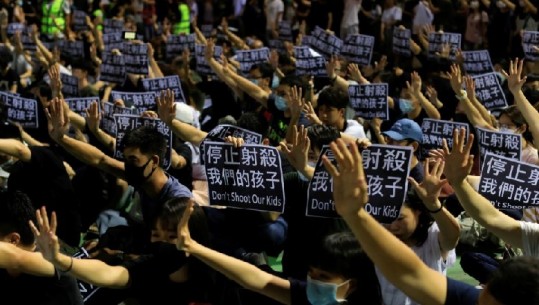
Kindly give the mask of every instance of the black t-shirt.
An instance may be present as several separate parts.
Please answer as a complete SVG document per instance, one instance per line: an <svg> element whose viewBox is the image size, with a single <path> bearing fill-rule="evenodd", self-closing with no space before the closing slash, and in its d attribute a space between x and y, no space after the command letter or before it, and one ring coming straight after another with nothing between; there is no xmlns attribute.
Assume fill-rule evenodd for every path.
<svg viewBox="0 0 539 305"><path fill-rule="evenodd" d="M192 192L193 186L192 163L192 152L190 148L187 144L181 142L176 139L173 147L177 154L185 158L187 164L183 168L179 169L170 168L166 171L178 180L181 184L185 186Z"/></svg>
<svg viewBox="0 0 539 305"><path fill-rule="evenodd" d="M447 294L446 298L445 305L476 305L478 301L481 290L477 289L470 285L448 278L447 279Z"/></svg>
<svg viewBox="0 0 539 305"><path fill-rule="evenodd" d="M55 211L58 217L58 237L71 246L78 246L82 229L81 223L79 201L62 161L49 147L34 147L29 148L31 152L31 158L30 162L26 162L18 161L12 168L10 177L8 181L8 189L13 190L20 190L29 196L33 204L36 209L42 206L46 206L49 212Z"/></svg>
<svg viewBox="0 0 539 305"><path fill-rule="evenodd" d="M296 280L296 279L291 278L289 279L290 283L290 288L291 304L294 305L310 305L312 304L308 301L307 292L307 285L305 281Z"/></svg>
<svg viewBox="0 0 539 305"><path fill-rule="evenodd" d="M19 78L15 71L13 69L9 68L6 72L5 74L4 74L0 72L0 91L9 91L13 85L14 85L18 84Z"/></svg>
<svg viewBox="0 0 539 305"><path fill-rule="evenodd" d="M42 277L26 274L21 274L18 276L10 276L5 269L0 269L0 283L1 291L9 294L9 296L4 295L2 299L2 305L9 305L30 304L35 305L82 305L83 303L75 278L68 275L61 275L58 273L53 277Z"/></svg>

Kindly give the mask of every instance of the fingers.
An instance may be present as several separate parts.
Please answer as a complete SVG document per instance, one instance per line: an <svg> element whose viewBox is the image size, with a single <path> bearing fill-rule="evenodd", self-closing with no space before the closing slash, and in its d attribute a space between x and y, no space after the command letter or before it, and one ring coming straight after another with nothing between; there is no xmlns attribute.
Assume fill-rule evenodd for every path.
<svg viewBox="0 0 539 305"><path fill-rule="evenodd" d="M40 232L37 228L35 224L34 224L32 220L29 220L29 225L35 238L39 237L40 236Z"/></svg>
<svg viewBox="0 0 539 305"><path fill-rule="evenodd" d="M474 136L473 133L471 133L468 135L468 139L465 147L463 152L466 152L464 153L469 154L473 145L474 140Z"/></svg>
<svg viewBox="0 0 539 305"><path fill-rule="evenodd" d="M449 155L450 153L446 139L444 139L446 138L442 139L442 148L444 156L444 157Z"/></svg>
<svg viewBox="0 0 539 305"><path fill-rule="evenodd" d="M50 224L46 209L46 207L44 206L42 207L41 208L42 225L42 229L45 231L43 232L50 232Z"/></svg>
<svg viewBox="0 0 539 305"><path fill-rule="evenodd" d="M339 171L337 169L332 163L326 155L322 156L322 161L326 170L331 176L334 179L338 178L340 175ZM330 144L333 145L333 144L334 143Z"/></svg>
<svg viewBox="0 0 539 305"><path fill-rule="evenodd" d="M420 187L416 180L412 177L407 177L408 181L415 191L418 192L418 191L420 188Z"/></svg>
<svg viewBox="0 0 539 305"><path fill-rule="evenodd" d="M457 128L455 128L453 134L453 146L452 150L455 151L460 151L459 148L459 139L460 141L459 133L459 129Z"/></svg>
<svg viewBox="0 0 539 305"><path fill-rule="evenodd" d="M55 212L53 211L51 214L50 232L54 234L56 233L57 225L57 217Z"/></svg>
<svg viewBox="0 0 539 305"><path fill-rule="evenodd" d="M440 161L442 162L437 162L437 166L435 175L436 175L437 178L440 178L443 173L445 166L445 161Z"/></svg>
<svg viewBox="0 0 539 305"><path fill-rule="evenodd" d="M288 155L292 153L291 150L290 150L285 142L280 142L279 145L281 149L281 151L285 152Z"/></svg>

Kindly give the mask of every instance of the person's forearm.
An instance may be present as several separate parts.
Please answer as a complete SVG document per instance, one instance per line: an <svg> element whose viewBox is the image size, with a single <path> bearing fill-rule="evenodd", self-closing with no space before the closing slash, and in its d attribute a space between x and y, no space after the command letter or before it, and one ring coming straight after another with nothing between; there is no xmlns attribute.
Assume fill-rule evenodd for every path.
<svg viewBox="0 0 539 305"><path fill-rule="evenodd" d="M31 136L26 132L23 130L21 130L21 134L22 140L30 146L50 146L37 140Z"/></svg>
<svg viewBox="0 0 539 305"><path fill-rule="evenodd" d="M48 63L49 65L53 64L53 55L42 43L40 39L36 38L35 41L35 43L37 47L41 53Z"/></svg>
<svg viewBox="0 0 539 305"><path fill-rule="evenodd" d="M423 94L422 92L416 92L414 94L420 103L422 109L424 109L426 113L429 118L438 120L442 117L441 116L438 110Z"/></svg>
<svg viewBox="0 0 539 305"><path fill-rule="evenodd" d="M64 135L61 139L55 139L57 143L65 149L69 153L85 164L96 167L98 167L107 155L97 148L91 145Z"/></svg>
<svg viewBox="0 0 539 305"><path fill-rule="evenodd" d="M285 139L287 143L293 143L293 140L294 130L293 126L297 126L299 122L301 114L295 114L291 116L290 121L288 125L289 127L287 128L286 135Z"/></svg>
<svg viewBox="0 0 539 305"><path fill-rule="evenodd" d="M466 115L468 119L474 126L484 128L492 129L492 127L488 122L484 120L478 109L474 106L473 106L471 101L467 98L464 98L461 102L464 109Z"/></svg>
<svg viewBox="0 0 539 305"><path fill-rule="evenodd" d="M198 129L191 125L182 122L174 118L170 124L168 124L172 131L176 135L183 140L191 143L196 146L200 145L207 135L207 133Z"/></svg>
<svg viewBox="0 0 539 305"><path fill-rule="evenodd" d="M446 278L441 274L427 267L413 251L413 250L398 239L362 208L356 215L342 215L346 223L358 240L362 248L367 254L374 264L389 281L398 288L415 301L422 304L444 305L447 292L446 287Z"/></svg>
<svg viewBox="0 0 539 305"><path fill-rule="evenodd" d="M194 26L193 28L196 35L196 40L197 38L202 45L207 45L207 40L206 38L197 26Z"/></svg>
<svg viewBox="0 0 539 305"><path fill-rule="evenodd" d="M221 64L214 58L209 59L211 60L207 60L208 64L212 70L217 76L223 82L234 91L239 91L239 89L236 83L232 77L231 78L230 73L223 73L223 69Z"/></svg>
<svg viewBox="0 0 539 305"><path fill-rule="evenodd" d="M510 1L506 0L501 0L504 4L505 2L505 4L509 10L514 11L516 7L516 5Z"/></svg>
<svg viewBox="0 0 539 305"><path fill-rule="evenodd" d="M265 107L267 107L267 102L269 94L253 83L247 79L235 73L229 73L238 86L240 90L246 93L254 99Z"/></svg>
<svg viewBox="0 0 539 305"><path fill-rule="evenodd" d="M454 183L450 181L452 187L461 205L468 214L488 230L504 240L506 242L521 249L522 245L522 241L519 222L496 209L491 203L491 202L474 190L472 186L466 181Z"/></svg>
<svg viewBox="0 0 539 305"><path fill-rule="evenodd" d="M470 99L470 100L473 106L474 107L475 107L483 119L484 120L487 122L491 122L491 118L489 113L488 112L488 111L475 96Z"/></svg>
<svg viewBox="0 0 539 305"><path fill-rule="evenodd" d="M328 13L328 21L326 29L332 30L330 29L332 29L333 19L333 15L332 13Z"/></svg>
<svg viewBox="0 0 539 305"><path fill-rule="evenodd" d="M75 112L71 110L67 104L68 103L64 103L64 107L65 111L69 111L68 112L69 119L72 125L81 130L84 130L86 123L86 121L84 117Z"/></svg>
<svg viewBox="0 0 539 305"><path fill-rule="evenodd" d="M12 244L5 242L0 242L0 269L8 269L15 270L20 272L37 276L51 277L54 276L55 272L54 266L49 262L45 260L40 252L32 252L18 248Z"/></svg>
<svg viewBox="0 0 539 305"><path fill-rule="evenodd" d="M129 282L129 272L125 267L119 266L111 266L97 259L77 259L60 253L57 260L54 262L54 266L61 271L68 270L70 267L69 273L74 277L90 284L101 287L114 288L126 288Z"/></svg>
<svg viewBox="0 0 539 305"><path fill-rule="evenodd" d="M514 102L521 114L522 114L535 141L539 141L539 112L535 108L528 100L525 96L521 89L514 95Z"/></svg>
<svg viewBox="0 0 539 305"><path fill-rule="evenodd" d="M333 87L334 87L345 92L348 92L349 84L347 80L337 75L336 75L333 83Z"/></svg>
<svg viewBox="0 0 539 305"><path fill-rule="evenodd" d="M431 213L439 228L439 238L440 248L443 252L447 252L454 249L457 245L460 235L460 227L459 223L455 217L443 206L442 210L436 213ZM438 204L441 205L441 204L438 200Z"/></svg>
<svg viewBox="0 0 539 305"><path fill-rule="evenodd" d="M154 74L155 79L156 78L160 78L165 76L164 75L155 59L152 57L153 58L149 58L150 63L150 67Z"/></svg>
<svg viewBox="0 0 539 305"><path fill-rule="evenodd" d="M0 139L0 152L16 158L22 161L27 162L31 161L31 152L29 148L21 142L17 140L13 139Z"/></svg>
<svg viewBox="0 0 539 305"><path fill-rule="evenodd" d="M249 50L250 48L242 39L227 29L225 32L225 33L232 43L239 49L245 50Z"/></svg>
<svg viewBox="0 0 539 305"><path fill-rule="evenodd" d="M92 134L96 137L96 139L106 147L110 150L108 151L114 152L115 150L116 143L116 139L108 134L100 128L97 128L97 130L91 130Z"/></svg>

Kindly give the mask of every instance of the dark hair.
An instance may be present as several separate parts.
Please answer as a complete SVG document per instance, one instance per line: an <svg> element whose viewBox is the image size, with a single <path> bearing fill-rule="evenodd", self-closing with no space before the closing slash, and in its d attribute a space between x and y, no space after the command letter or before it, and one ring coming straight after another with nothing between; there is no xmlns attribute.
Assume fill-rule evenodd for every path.
<svg viewBox="0 0 539 305"><path fill-rule="evenodd" d="M295 86L302 89L302 92L307 92L308 86L308 84L302 77L294 75L291 74L284 77L280 79L280 85L285 85L290 87L294 87Z"/></svg>
<svg viewBox="0 0 539 305"><path fill-rule="evenodd" d="M159 160L161 166L163 163L166 151L166 141L163 135L158 131L156 127L150 126L141 126L141 127L128 131L124 136L121 143L122 150L126 148L138 148L142 154L149 155L155 155L159 156L160 162Z"/></svg>
<svg viewBox="0 0 539 305"><path fill-rule="evenodd" d="M325 89L320 92L317 101L319 107L323 106L340 109L343 109L347 107L349 103L349 98L348 93L335 87L330 87Z"/></svg>
<svg viewBox="0 0 539 305"><path fill-rule="evenodd" d="M539 304L539 258L522 256L510 259L502 263L498 269L493 274L487 285L487 291L499 302L505 305Z"/></svg>
<svg viewBox="0 0 539 305"><path fill-rule="evenodd" d="M50 86L45 82L44 81L39 84L39 95L47 99L47 100L51 100L52 98L52 90Z"/></svg>
<svg viewBox="0 0 539 305"><path fill-rule="evenodd" d="M363 250L357 240L351 232L340 232L325 236L316 251L311 252L310 260L309 266L340 275L346 278L356 280L356 290L346 300L351 304L381 304L381 296L379 283L372 262ZM360 302L353 301L357 299Z"/></svg>
<svg viewBox="0 0 539 305"><path fill-rule="evenodd" d="M405 205L414 211L419 211L420 213L418 218L418 222L417 226L415 230L410 237L410 238L416 242L415 246L419 247L423 245L426 241L428 237L428 231L430 227L434 222L434 220L419 197L415 193L412 189L407 195L406 199L404 203Z"/></svg>
<svg viewBox="0 0 539 305"><path fill-rule="evenodd" d="M531 143L533 143L533 137L529 129L529 126L526 121L522 114L515 105L512 105L506 108L502 109L501 109L499 117L503 116L504 115L508 116L512 123L514 124L519 128L523 126L524 125L526 125L526 129L524 131L522 135L525 140Z"/></svg>
<svg viewBox="0 0 539 305"><path fill-rule="evenodd" d="M25 194L19 191L9 191L5 192L0 192L0 236L5 236L16 231L20 236L21 243L26 246L32 245L35 241L33 233L29 225L30 220L36 223L35 210L29 197Z"/></svg>
<svg viewBox="0 0 539 305"><path fill-rule="evenodd" d="M252 66L250 70L252 71L253 70L258 69L261 74L262 78L270 78L270 81L273 76L275 70L274 69L269 63L260 63Z"/></svg>
<svg viewBox="0 0 539 305"><path fill-rule="evenodd" d="M321 150L324 145L328 145L332 142L339 138L340 138L340 131L336 127L319 124L312 124L307 129L307 135L309 138L311 144L311 148L316 148Z"/></svg>
<svg viewBox="0 0 539 305"><path fill-rule="evenodd" d="M2 108L0 104L0 139L17 139L22 141L22 138L20 129L16 126L6 120L5 120L3 112L3 106Z"/></svg>
<svg viewBox="0 0 539 305"><path fill-rule="evenodd" d="M265 120L262 120L258 114L251 112L244 112L237 121L237 125L242 128L261 134L263 137L267 137L269 130L269 124L267 124Z"/></svg>

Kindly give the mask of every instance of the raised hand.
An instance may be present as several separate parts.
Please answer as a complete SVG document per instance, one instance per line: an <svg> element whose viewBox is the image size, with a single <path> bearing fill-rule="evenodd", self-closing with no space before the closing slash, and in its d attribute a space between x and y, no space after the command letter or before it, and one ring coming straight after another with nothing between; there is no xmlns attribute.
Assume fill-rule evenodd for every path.
<svg viewBox="0 0 539 305"><path fill-rule="evenodd" d="M208 62L213 58L215 51L215 41L212 39L208 39L207 42L204 55L207 62L208 60Z"/></svg>
<svg viewBox="0 0 539 305"><path fill-rule="evenodd" d="M453 90L457 95L460 95L462 87L463 78L462 77L461 71L459 66L453 64L451 67L451 71L445 74L450 79L450 83Z"/></svg>
<svg viewBox="0 0 539 305"><path fill-rule="evenodd" d="M289 106L291 112L291 116L297 118L300 116L305 104L305 100L303 98L303 94L302 89L301 87L293 86L288 94L288 100L290 101Z"/></svg>
<svg viewBox="0 0 539 305"><path fill-rule="evenodd" d="M408 87L412 90L412 92L416 93L416 94L421 92L422 82L421 78L417 72L413 72L412 74L411 72L411 85L407 82Z"/></svg>
<svg viewBox="0 0 539 305"><path fill-rule="evenodd" d="M327 61L326 66L326 71L329 78L332 79L336 77L337 76L336 71L338 60L336 56L332 55L330 59L330 60Z"/></svg>
<svg viewBox="0 0 539 305"><path fill-rule="evenodd" d="M241 138L230 136L228 136L223 140L227 143L232 143L235 148L239 148L243 146L245 143L243 138Z"/></svg>
<svg viewBox="0 0 539 305"><path fill-rule="evenodd" d="M303 110L305 114L305 116L311 124L323 124L322 122L317 115L311 102L305 102L304 105Z"/></svg>
<svg viewBox="0 0 539 305"><path fill-rule="evenodd" d="M475 83L472 77L470 76L464 76L464 83L466 87L466 90L467 96L470 100L476 97L475 88Z"/></svg>
<svg viewBox="0 0 539 305"><path fill-rule="evenodd" d="M298 126L293 126L292 138L292 142L289 148L286 143L282 142L280 144L281 149L285 154L285 155L292 166L299 171L302 172L308 167L308 154L310 147L310 141L307 135L307 130L302 124L298 131Z"/></svg>
<svg viewBox="0 0 539 305"><path fill-rule="evenodd" d="M89 108L85 110L86 114L86 121L88 125L88 127L92 133L96 133L99 129L100 119L101 121L101 114L99 111L98 103L99 102L95 101L91 103Z"/></svg>
<svg viewBox="0 0 539 305"><path fill-rule="evenodd" d="M57 262L60 251L60 247L58 237L56 236L57 222L56 213L52 211L50 223L49 221L46 209L44 206L36 211L37 227L32 221L28 222L35 237L39 250L42 254L45 259L53 263Z"/></svg>
<svg viewBox="0 0 539 305"><path fill-rule="evenodd" d="M432 104L436 104L438 100L438 94L437 90L433 87L431 86L427 86L426 89L426 94L429 99L429 100Z"/></svg>
<svg viewBox="0 0 539 305"><path fill-rule="evenodd" d="M443 141L443 147L446 167L445 165L444 173L450 184L456 185L463 182L470 173L473 165L473 160L474 156L470 154L474 139L472 132L469 136L465 145L466 130L463 128L459 130L455 129L453 136L453 146L451 151L449 151L446 140Z"/></svg>
<svg viewBox="0 0 539 305"><path fill-rule="evenodd" d="M58 64L54 64L49 68L48 72L50 80L50 84L53 95L53 97L58 97L61 91L62 87L62 83L60 75L60 72Z"/></svg>
<svg viewBox="0 0 539 305"><path fill-rule="evenodd" d="M502 71L502 73L507 79L508 87L512 94L515 94L521 91L522 87L526 81L526 76L522 77L522 73L524 64L524 60L519 60L517 57L515 60L510 62L509 75L506 71Z"/></svg>
<svg viewBox="0 0 539 305"><path fill-rule="evenodd" d="M368 201L368 190L361 156L356 145L351 145L349 149L341 138L331 143L330 147L334 154L337 162L337 166L333 165L327 156L323 156L323 162L326 169L333 178L333 184L334 188L333 193L335 207L338 214L344 218L349 217L356 217L359 210L363 208Z"/></svg>
<svg viewBox="0 0 539 305"><path fill-rule="evenodd" d="M351 79L361 84L367 82L365 78L363 76L360 70L358 65L354 63L352 63L348 65L348 71Z"/></svg>
<svg viewBox="0 0 539 305"><path fill-rule="evenodd" d="M50 137L56 141L61 140L68 131L70 122L69 117L67 112L64 108L64 100L56 98L54 98L51 102L49 107L45 109L48 121L48 129Z"/></svg>
<svg viewBox="0 0 539 305"><path fill-rule="evenodd" d="M188 227L190 217L194 209L194 203L195 202L191 201L186 208L179 223L177 227L177 232L178 240L177 238L176 248L180 251L184 251L186 254L186 256L189 256L189 250L193 243L197 243L191 238L190 234L189 225Z"/></svg>
<svg viewBox="0 0 539 305"><path fill-rule="evenodd" d="M156 102L158 109L158 115L160 119L168 125L172 124L172 122L176 117L176 107L174 94L172 90L169 89L161 91L160 95L156 97Z"/></svg>
<svg viewBox="0 0 539 305"><path fill-rule="evenodd" d="M414 189L419 198L420 198L428 210L433 211L439 209L441 205L438 199L442 190L443 186L447 183L447 179L441 179L442 174L445 166L445 162L441 161L433 162L432 168L430 170L432 159L427 159L424 166L424 180L420 184L413 178L409 176L408 180Z"/></svg>

